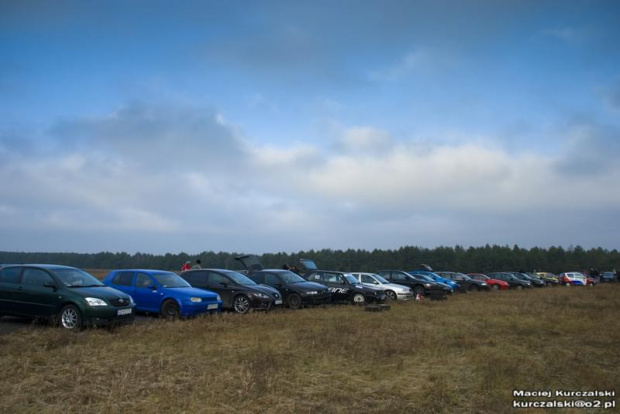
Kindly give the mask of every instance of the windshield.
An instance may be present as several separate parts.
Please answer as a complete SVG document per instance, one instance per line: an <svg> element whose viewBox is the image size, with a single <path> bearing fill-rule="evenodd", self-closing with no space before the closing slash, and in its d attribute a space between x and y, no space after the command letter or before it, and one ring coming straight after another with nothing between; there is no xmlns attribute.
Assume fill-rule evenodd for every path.
<svg viewBox="0 0 620 414"><path fill-rule="evenodd" d="M382 284L389 284L390 282L386 280L386 279L381 276L377 274L373 274L373 277L377 280Z"/></svg>
<svg viewBox="0 0 620 414"><path fill-rule="evenodd" d="M250 279L246 276L240 273L232 271L231 271L224 273L236 283L240 285L257 285L254 281Z"/></svg>
<svg viewBox="0 0 620 414"><path fill-rule="evenodd" d="M298 275L290 271L285 271L287 272L281 272L280 275L285 282L285 283L290 284L305 282L307 281Z"/></svg>
<svg viewBox="0 0 620 414"><path fill-rule="evenodd" d="M67 268L69 269L50 269L61 281L65 285L69 287L76 287L99 286L104 286L104 284L93 276L88 273L83 271L79 269Z"/></svg>
<svg viewBox="0 0 620 414"><path fill-rule="evenodd" d="M464 279L463 280L467 281L471 281L472 279L471 277L462 273L458 272L459 273L455 273L455 275L460 276Z"/></svg>
<svg viewBox="0 0 620 414"><path fill-rule="evenodd" d="M171 272L165 273L157 273L153 275L154 277L161 286L165 288L190 287L192 286L179 276Z"/></svg>
<svg viewBox="0 0 620 414"><path fill-rule="evenodd" d="M349 283L354 284L359 284L360 282L351 274L345 274L345 277Z"/></svg>
<svg viewBox="0 0 620 414"><path fill-rule="evenodd" d="M421 274L413 274L414 277L428 282L436 282L429 276L428 276Z"/></svg>

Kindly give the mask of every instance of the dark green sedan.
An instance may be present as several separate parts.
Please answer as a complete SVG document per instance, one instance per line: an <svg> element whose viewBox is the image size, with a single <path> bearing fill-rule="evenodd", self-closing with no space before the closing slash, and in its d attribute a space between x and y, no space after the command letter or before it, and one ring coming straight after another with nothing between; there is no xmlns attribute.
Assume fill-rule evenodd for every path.
<svg viewBox="0 0 620 414"><path fill-rule="evenodd" d="M5 315L25 317L48 318L67 330L78 330L87 326L97 326L130 323L135 320L135 304L130 296L116 289L106 286L92 275L77 268L57 265L25 264L21 265L4 265L0 270L0 317Z"/></svg>

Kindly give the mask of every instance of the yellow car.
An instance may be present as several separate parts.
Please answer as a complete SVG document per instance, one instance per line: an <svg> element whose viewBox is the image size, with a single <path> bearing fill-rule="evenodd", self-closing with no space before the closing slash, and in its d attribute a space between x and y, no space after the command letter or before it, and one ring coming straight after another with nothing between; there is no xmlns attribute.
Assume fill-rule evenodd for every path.
<svg viewBox="0 0 620 414"><path fill-rule="evenodd" d="M558 286L559 284L559 280L558 276L552 273L548 272L536 272L536 274L542 278L548 284L546 285L554 286Z"/></svg>

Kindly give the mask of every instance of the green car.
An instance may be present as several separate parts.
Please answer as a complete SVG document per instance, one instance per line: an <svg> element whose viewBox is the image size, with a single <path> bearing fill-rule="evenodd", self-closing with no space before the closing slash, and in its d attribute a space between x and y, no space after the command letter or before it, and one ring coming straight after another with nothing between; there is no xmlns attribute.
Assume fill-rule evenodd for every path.
<svg viewBox="0 0 620 414"><path fill-rule="evenodd" d="M130 323L135 320L135 304L130 296L118 290L107 286L90 274L74 267L55 265L43 265L25 264L23 265L5 265L0 270L0 317L4 315L40 318L48 318L68 330L78 330L87 326L97 326Z"/></svg>

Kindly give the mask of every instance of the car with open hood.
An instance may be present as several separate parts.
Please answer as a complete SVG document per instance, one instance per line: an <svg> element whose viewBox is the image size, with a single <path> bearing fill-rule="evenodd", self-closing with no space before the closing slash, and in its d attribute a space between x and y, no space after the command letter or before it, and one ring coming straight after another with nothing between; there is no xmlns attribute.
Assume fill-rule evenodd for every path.
<svg viewBox="0 0 620 414"><path fill-rule="evenodd" d="M222 308L226 310L231 310L240 314L245 314L251 311L264 311L271 310L282 307L283 303L282 296L278 290L268 286L258 284L246 276L236 271L225 269L208 268L206 269L194 269L183 272L180 276L195 288L203 289L215 292L220 295L222 302Z"/></svg>
<svg viewBox="0 0 620 414"><path fill-rule="evenodd" d="M102 282L131 296L136 304L136 311L158 314L166 318L173 319L189 317L207 313L216 313L221 310L222 304L220 296L213 292L194 288L177 274L169 271L150 269L120 269L111 271L103 278Z"/></svg>
<svg viewBox="0 0 620 414"><path fill-rule="evenodd" d="M350 272L326 270L319 269L315 262L309 259L301 259L299 261L303 271L303 276L306 280L327 286L332 296L332 302L346 302L356 304L381 303L385 302L387 298L383 290L368 286L364 286Z"/></svg>
<svg viewBox="0 0 620 414"><path fill-rule="evenodd" d="M399 284L391 283L381 276L375 273L359 272L353 272L352 275L357 278L358 281L364 285L377 288L383 290L386 295L387 300L394 301L400 300L401 301L408 301L414 299L414 294L412 288Z"/></svg>
<svg viewBox="0 0 620 414"><path fill-rule="evenodd" d="M73 267L48 264L24 264L20 265L3 265L0 271L0 316L7 315L37 318L48 318L67 330L78 330L87 326L132 323L135 318L135 304L129 295L106 285L85 271Z"/></svg>

